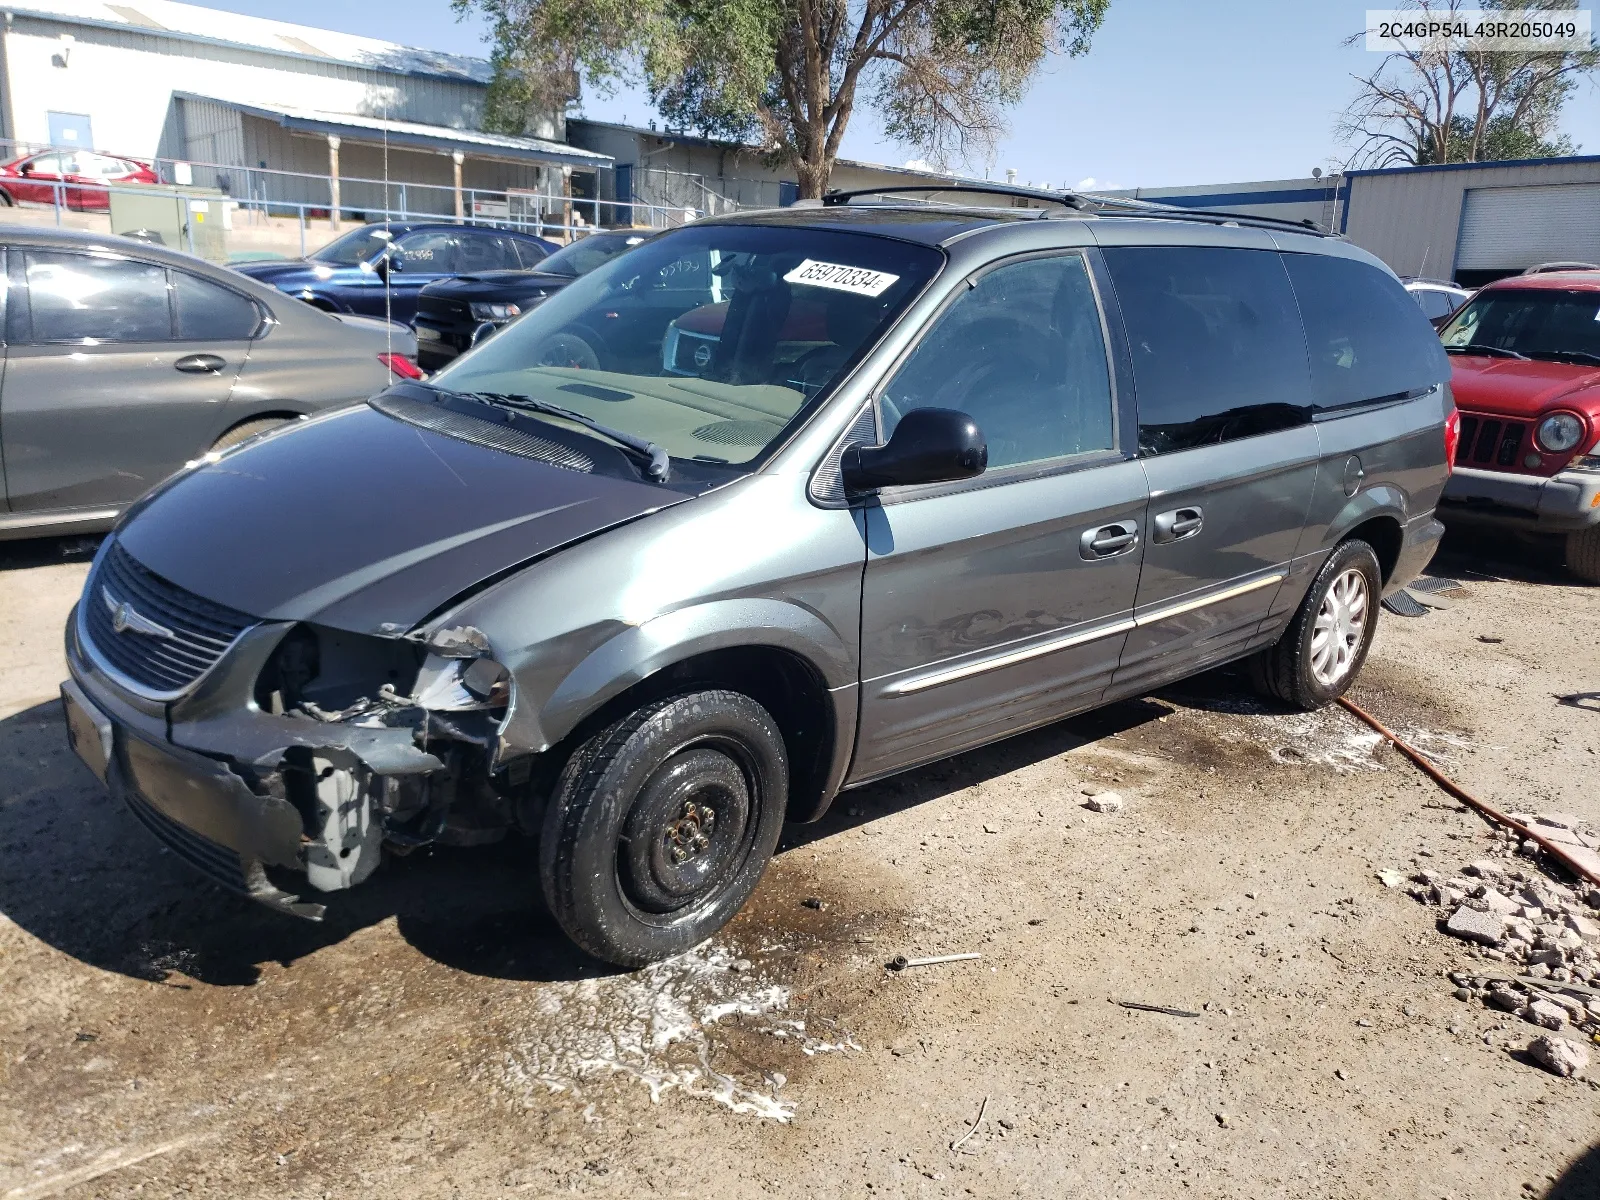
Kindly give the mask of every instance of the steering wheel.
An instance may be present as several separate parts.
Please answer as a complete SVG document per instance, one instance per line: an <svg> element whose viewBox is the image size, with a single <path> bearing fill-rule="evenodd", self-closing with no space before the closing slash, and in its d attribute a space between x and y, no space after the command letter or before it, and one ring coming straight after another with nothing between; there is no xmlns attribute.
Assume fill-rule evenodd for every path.
<svg viewBox="0 0 1600 1200"><path fill-rule="evenodd" d="M539 343L534 349L534 365L539 366L600 370L598 351L580 334L568 330L552 334Z"/></svg>

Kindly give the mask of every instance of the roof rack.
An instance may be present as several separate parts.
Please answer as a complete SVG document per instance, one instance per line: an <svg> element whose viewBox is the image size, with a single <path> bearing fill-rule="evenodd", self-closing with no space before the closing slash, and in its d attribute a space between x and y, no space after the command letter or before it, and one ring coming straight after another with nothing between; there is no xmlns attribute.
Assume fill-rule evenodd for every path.
<svg viewBox="0 0 1600 1200"><path fill-rule="evenodd" d="M1308 219L1298 221L1268 216L1207 209L1191 209L1140 199L1100 196L1069 191L1060 192L989 183L964 183L888 186L828 192L821 199L821 205L828 207L848 205L853 199L909 193L936 193L951 192L1014 197L1055 204L1080 212L1111 210L1107 215L1183 220L1219 225L1232 223L1264 228L1276 228L1325 237L1338 236L1322 229Z"/></svg>

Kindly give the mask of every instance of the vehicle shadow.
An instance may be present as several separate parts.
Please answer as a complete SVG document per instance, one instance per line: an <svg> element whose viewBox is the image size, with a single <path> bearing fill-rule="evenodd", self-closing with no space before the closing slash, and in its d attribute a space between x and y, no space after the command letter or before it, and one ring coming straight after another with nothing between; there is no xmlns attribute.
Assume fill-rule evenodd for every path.
<svg viewBox="0 0 1600 1200"><path fill-rule="evenodd" d="M266 962L289 964L342 941L359 930L393 919L401 938L425 956L461 972L505 979L545 982L597 977L614 971L579 952L558 929L539 896L532 843L516 836L489 848L433 850L394 860L359 888L330 896L324 921L308 922L275 913L206 882L160 845L68 750L59 704L50 701L0 721L0 913L30 935L88 965L156 983L187 988L186 978L218 986L252 986ZM1138 699L1065 721L847 793L821 822L787 827L780 854L890 813L902 810L1154 720L1171 710L1158 702Z"/></svg>
<svg viewBox="0 0 1600 1200"><path fill-rule="evenodd" d="M102 535L82 535L76 536L36 538L0 542L0 571L29 569L66 563L87 563L92 560L102 540Z"/></svg>
<svg viewBox="0 0 1600 1200"><path fill-rule="evenodd" d="M1456 578L1468 586L1475 580L1504 580L1527 583L1583 586L1564 566L1564 552L1559 539L1532 535L1523 537L1469 525L1459 525L1448 529L1426 574Z"/></svg>
<svg viewBox="0 0 1600 1200"><path fill-rule="evenodd" d="M820 821L786 827L779 853L801 848L820 840L1055 757L1086 744L1125 733L1171 713L1171 707L1154 699L1145 698L1125 701L1014 736L839 795Z"/></svg>
<svg viewBox="0 0 1600 1200"><path fill-rule="evenodd" d="M1545 1200L1594 1200L1600 1196L1600 1145L1596 1145L1586 1151L1567 1168L1545 1194Z"/></svg>

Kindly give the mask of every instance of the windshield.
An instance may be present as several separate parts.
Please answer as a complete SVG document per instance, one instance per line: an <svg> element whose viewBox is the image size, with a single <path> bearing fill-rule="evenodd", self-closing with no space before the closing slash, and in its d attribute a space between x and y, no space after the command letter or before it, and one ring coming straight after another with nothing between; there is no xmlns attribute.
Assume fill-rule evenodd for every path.
<svg viewBox="0 0 1600 1200"><path fill-rule="evenodd" d="M590 235L563 248L537 264L538 271L577 277L586 274L644 241L650 235L639 233L608 233Z"/></svg>
<svg viewBox="0 0 1600 1200"><path fill-rule="evenodd" d="M1600 292L1567 292L1548 289L1488 290L1474 299L1446 325L1440 336L1447 349L1481 345L1533 358L1558 359L1575 355L1589 357L1600 356Z"/></svg>
<svg viewBox="0 0 1600 1200"><path fill-rule="evenodd" d="M462 392L508 393L564 406L607 426L656 444L673 457L720 464L743 464L758 457L853 365L945 261L936 249L882 237L805 228L716 224L689 227L656 237L597 268L465 355L434 378L439 387Z"/></svg>
<svg viewBox="0 0 1600 1200"><path fill-rule="evenodd" d="M338 266L355 266L379 254L394 236L391 230L381 225L369 225L351 231L308 256L313 261Z"/></svg>

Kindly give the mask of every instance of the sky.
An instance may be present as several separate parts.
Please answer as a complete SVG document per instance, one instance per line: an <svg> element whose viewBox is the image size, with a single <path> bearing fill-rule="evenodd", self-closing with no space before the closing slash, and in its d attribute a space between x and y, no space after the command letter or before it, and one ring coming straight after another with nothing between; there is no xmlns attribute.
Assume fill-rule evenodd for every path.
<svg viewBox="0 0 1600 1200"><path fill-rule="evenodd" d="M997 147L992 161L953 165L960 171L1002 179L1007 168L1018 170L1020 182L1086 188L1158 187L1295 178L1335 165L1347 151L1333 134L1338 115L1354 92L1353 74L1371 71L1380 55L1341 42L1364 27L1367 3L1348 0L1231 0L1224 6L1186 0L1112 0L1108 15L1085 58L1048 60L1025 100L1012 111L1010 135ZM199 0L204 6L370 36L435 50L484 55L488 50L481 21L457 22L447 0ZM889 141L871 111L859 105L844 138L843 157L898 165L918 158L917 148ZM1600 86L1585 82L1567 106L1562 127L1586 153L1600 154ZM608 98L588 87L579 116L644 125L655 115L642 91L625 89Z"/></svg>

